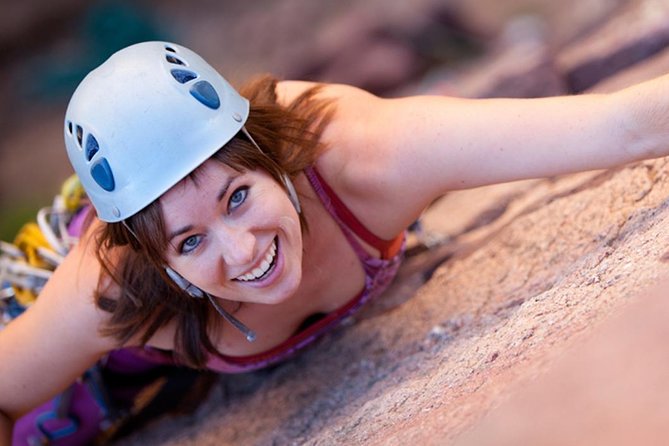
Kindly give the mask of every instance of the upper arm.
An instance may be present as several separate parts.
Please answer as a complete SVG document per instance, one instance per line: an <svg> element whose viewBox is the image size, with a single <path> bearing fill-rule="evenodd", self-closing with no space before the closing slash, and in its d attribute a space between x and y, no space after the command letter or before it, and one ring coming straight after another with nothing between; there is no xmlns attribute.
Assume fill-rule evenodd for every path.
<svg viewBox="0 0 669 446"><path fill-rule="evenodd" d="M336 190L343 193L352 210L380 236L390 236L409 225L428 204L447 191L515 180L549 176L582 170L610 167L631 160L624 148L624 131L619 125L620 117L609 95L589 95L533 99L467 99L432 96L420 96L392 99L382 99L353 87L331 86L325 92L336 97L337 113L325 136L333 149L319 159L319 167L332 173L326 178L337 184Z"/></svg>
<svg viewBox="0 0 669 446"><path fill-rule="evenodd" d="M17 417L64 389L105 353L115 347L113 340L99 336L98 329L105 317L93 302L93 291L97 285L97 276L99 269L91 252L80 244L72 250L47 283L37 300L25 313L10 323L0 333L0 411L13 417Z"/></svg>

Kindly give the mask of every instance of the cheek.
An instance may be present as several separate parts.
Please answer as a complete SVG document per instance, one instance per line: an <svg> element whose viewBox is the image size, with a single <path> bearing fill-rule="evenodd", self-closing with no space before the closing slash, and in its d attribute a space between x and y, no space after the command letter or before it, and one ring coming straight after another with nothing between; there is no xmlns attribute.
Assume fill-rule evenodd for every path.
<svg viewBox="0 0 669 446"><path fill-rule="evenodd" d="M173 259L169 262L170 266L191 282L196 284L206 282L208 279L215 278L217 273L216 269L218 264L214 258L208 253L206 255L181 257L177 259Z"/></svg>

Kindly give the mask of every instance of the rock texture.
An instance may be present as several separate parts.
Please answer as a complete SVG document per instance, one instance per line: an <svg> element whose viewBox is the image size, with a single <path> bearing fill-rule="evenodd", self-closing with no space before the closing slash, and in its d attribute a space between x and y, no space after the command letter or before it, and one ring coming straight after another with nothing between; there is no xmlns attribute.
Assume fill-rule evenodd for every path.
<svg viewBox="0 0 669 446"><path fill-rule="evenodd" d="M665 21L669 10L669 4L661 0L632 2L617 15L613 17L604 25L586 37L575 42L561 52L557 58L557 63L564 74L572 92L581 92L591 87L606 77L646 59L661 51L669 45L669 24Z"/></svg>
<svg viewBox="0 0 669 446"><path fill-rule="evenodd" d="M666 296L668 283L664 282L649 292L637 295L624 311L609 320L591 337L556 361L547 374L533 381L524 382L522 387L505 402L494 410L469 432L459 439L458 445L507 445L530 444L555 445L589 445L594 444L627 445L635 444L660 445L666 442L669 407L664 400L669 368L666 351L667 323L669 312Z"/></svg>
<svg viewBox="0 0 669 446"><path fill-rule="evenodd" d="M431 250L413 249L392 289L357 317L294 360L270 370L244 375L219 377L207 398L192 414L164 417L116 443L120 445L229 445L582 444L653 444L669 435L667 392L669 369L664 350L667 282L661 282L669 269L669 164L662 158L610 170L507 184L448 194L425 213L424 226L440 243ZM541 96L587 90L610 91L669 71L668 8L663 0L590 0L545 2L547 14L541 19L525 16L504 27L495 20L503 5L515 5L520 12L537 11L542 1L417 1L407 13L405 2L369 1L365 7L340 2L318 10L307 7L315 2L290 0L258 3L243 14L239 2L211 5L216 11L178 6L183 2L161 2L161 18L196 22L183 40L210 57L220 53L220 42L241 42L214 63L250 59L238 72L278 68L280 74L293 73L364 82L380 90L399 87L393 94L427 92L476 97L499 96ZM443 27L454 27L480 46L481 57L463 64L438 64L436 49L426 58L422 44L439 35ZM48 109L37 116L46 137L60 141L60 117ZM41 143L35 131L11 134L2 145L28 149ZM23 164L0 149L2 163ZM356 60L365 62L359 72L346 71ZM55 163L36 163L55 171ZM433 15L438 3L442 16ZM476 16L475 7L488 12Z"/></svg>

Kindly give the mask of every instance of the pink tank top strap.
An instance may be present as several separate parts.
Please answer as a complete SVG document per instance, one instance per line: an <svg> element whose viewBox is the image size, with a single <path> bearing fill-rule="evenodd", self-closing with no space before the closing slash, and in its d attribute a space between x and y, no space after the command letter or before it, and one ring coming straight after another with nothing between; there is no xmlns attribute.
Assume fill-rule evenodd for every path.
<svg viewBox="0 0 669 446"><path fill-rule="evenodd" d="M382 259L389 259L395 256L399 251L404 240L404 233L400 234L395 238L390 240L382 239L372 232L363 224L359 220L347 206L343 202L336 193L323 178L315 167L305 168L305 173L313 188L330 214L345 227L358 237L379 251ZM355 240L349 240L354 244L354 248L360 244Z"/></svg>

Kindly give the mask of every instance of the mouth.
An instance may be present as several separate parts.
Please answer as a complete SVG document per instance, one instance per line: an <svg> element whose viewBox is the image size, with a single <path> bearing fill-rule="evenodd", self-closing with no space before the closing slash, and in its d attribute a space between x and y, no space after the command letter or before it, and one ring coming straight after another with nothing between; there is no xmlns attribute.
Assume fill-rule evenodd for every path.
<svg viewBox="0 0 669 446"><path fill-rule="evenodd" d="M251 271L239 276L233 279L242 282L257 282L261 281L270 275L275 268L277 260L278 243L278 239L276 236L272 242L263 259L258 266L252 269Z"/></svg>

